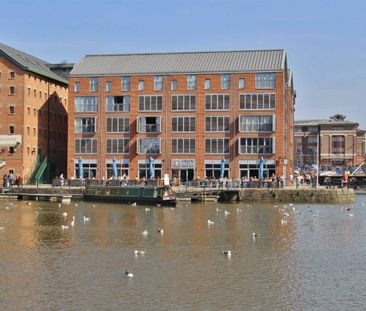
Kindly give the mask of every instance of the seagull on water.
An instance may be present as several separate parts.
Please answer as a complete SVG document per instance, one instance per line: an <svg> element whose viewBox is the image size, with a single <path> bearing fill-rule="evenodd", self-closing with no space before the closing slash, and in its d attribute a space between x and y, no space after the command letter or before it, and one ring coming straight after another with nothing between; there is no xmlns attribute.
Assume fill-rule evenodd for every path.
<svg viewBox="0 0 366 311"><path fill-rule="evenodd" d="M214 221L208 220L208 225L213 225L214 223Z"/></svg>
<svg viewBox="0 0 366 311"><path fill-rule="evenodd" d="M145 235L145 237L148 233L147 229L146 231L145 229L142 233L142 235Z"/></svg>
<svg viewBox="0 0 366 311"><path fill-rule="evenodd" d="M136 206L137 204L138 203L134 202L130 204L132 206Z"/></svg>
<svg viewBox="0 0 366 311"><path fill-rule="evenodd" d="M64 212L62 215L65 217L67 217L68 213L67 215L67 212Z"/></svg>
<svg viewBox="0 0 366 311"><path fill-rule="evenodd" d="M258 234L254 232L252 234L253 238L259 237L258 236Z"/></svg>
<svg viewBox="0 0 366 311"><path fill-rule="evenodd" d="M137 256L146 254L145 253L145 251L141 250L134 250L134 254Z"/></svg>
<svg viewBox="0 0 366 311"><path fill-rule="evenodd" d="M69 225L61 225L61 228L62 230L69 229Z"/></svg>
<svg viewBox="0 0 366 311"><path fill-rule="evenodd" d="M150 211L150 208L145 208L145 211Z"/></svg>
<svg viewBox="0 0 366 311"><path fill-rule="evenodd" d="M158 227L156 228L158 233L163 234L164 232L165 231L161 228Z"/></svg>
<svg viewBox="0 0 366 311"><path fill-rule="evenodd" d="M129 272L126 268L125 271L125 276L129 278L133 278L134 274L133 276L133 273Z"/></svg>
<svg viewBox="0 0 366 311"><path fill-rule="evenodd" d="M229 250L224 250L223 253L226 257L230 258L231 256L231 251Z"/></svg>
<svg viewBox="0 0 366 311"><path fill-rule="evenodd" d="M83 216L83 220L84 224L90 221L90 217Z"/></svg>

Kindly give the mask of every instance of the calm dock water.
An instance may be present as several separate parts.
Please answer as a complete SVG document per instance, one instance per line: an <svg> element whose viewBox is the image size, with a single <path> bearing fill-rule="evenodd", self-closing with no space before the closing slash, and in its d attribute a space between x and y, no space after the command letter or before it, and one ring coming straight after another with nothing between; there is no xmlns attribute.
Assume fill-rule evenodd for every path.
<svg viewBox="0 0 366 311"><path fill-rule="evenodd" d="M366 254L366 196L358 195L354 204L344 205L319 205L247 204L243 202L236 204L179 204L175 209L152 207L80 202L67 205L52 202L0 201L0 310L362 310L366 304L365 260ZM134 273L133 279L125 277L125 268ZM223 250L231 250L232 256L228 257L223 254ZM134 250L144 250L144 254L135 255ZM158 232L157 228L164 229L163 234ZM74 227L70 224L75 216ZM253 232L259 235L253 239Z"/></svg>

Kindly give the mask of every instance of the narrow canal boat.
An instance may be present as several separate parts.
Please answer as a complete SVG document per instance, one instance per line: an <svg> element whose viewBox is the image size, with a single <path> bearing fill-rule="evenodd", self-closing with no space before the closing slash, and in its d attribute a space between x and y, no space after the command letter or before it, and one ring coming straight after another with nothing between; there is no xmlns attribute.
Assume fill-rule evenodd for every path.
<svg viewBox="0 0 366 311"><path fill-rule="evenodd" d="M132 185L116 183L102 184L96 183L98 184L86 184L83 196L85 200L94 201L125 203L133 205L142 205L169 206L176 206L176 198L169 186L147 185Z"/></svg>

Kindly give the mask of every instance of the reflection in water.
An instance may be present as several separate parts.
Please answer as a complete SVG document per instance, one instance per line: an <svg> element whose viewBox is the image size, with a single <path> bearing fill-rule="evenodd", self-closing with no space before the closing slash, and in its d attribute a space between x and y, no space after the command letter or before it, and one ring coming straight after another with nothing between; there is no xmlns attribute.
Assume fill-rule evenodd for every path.
<svg viewBox="0 0 366 311"><path fill-rule="evenodd" d="M339 206L312 205L311 209L305 205L286 206L234 204L216 204L178 205L176 209L152 207L146 210L141 206L134 207L111 204L79 202L77 206L46 202L33 202L31 206L21 201L0 201L0 310L11 310L33 309L38 310L121 310L231 310L362 309L366 302L364 294L366 286L362 277L365 273L364 259L366 248L366 220L365 197L359 195L351 216ZM134 274L134 279L127 279L124 274L126 268ZM134 256L134 250L142 250L146 253L142 256ZM232 257L223 256L223 250L231 250ZM65 229L61 228L70 224L75 215L75 225ZM158 233L157 228L163 228L164 234ZM90 221L84 223L84 217L90 217ZM145 229L149 232L146 236L141 234ZM215 222L208 226L209 219ZM258 233L257 237L253 238L253 232Z"/></svg>

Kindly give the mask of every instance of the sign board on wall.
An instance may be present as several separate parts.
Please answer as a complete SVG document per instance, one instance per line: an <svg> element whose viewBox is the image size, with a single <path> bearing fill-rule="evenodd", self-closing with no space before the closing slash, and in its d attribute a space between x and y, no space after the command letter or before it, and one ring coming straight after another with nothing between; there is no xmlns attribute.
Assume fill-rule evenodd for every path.
<svg viewBox="0 0 366 311"><path fill-rule="evenodd" d="M195 169L195 160L191 159L173 159L171 163L172 169Z"/></svg>

